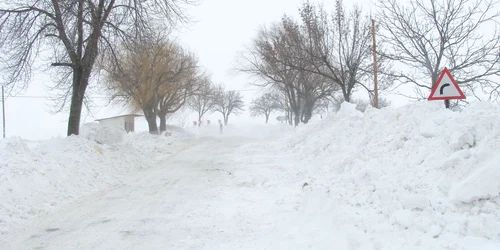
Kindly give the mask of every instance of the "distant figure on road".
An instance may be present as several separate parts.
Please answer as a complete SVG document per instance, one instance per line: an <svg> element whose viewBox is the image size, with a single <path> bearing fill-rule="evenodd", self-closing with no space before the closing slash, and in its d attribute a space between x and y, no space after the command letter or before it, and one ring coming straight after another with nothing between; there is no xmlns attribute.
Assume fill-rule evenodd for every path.
<svg viewBox="0 0 500 250"><path fill-rule="evenodd" d="M220 134L223 134L223 125L221 120L218 120L219 125L220 129Z"/></svg>

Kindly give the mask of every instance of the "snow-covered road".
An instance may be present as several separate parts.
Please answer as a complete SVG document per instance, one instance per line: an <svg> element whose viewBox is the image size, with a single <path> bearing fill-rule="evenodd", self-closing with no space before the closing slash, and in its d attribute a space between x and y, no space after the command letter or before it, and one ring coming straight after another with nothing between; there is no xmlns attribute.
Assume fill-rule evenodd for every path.
<svg viewBox="0 0 500 250"><path fill-rule="evenodd" d="M120 143L100 144L92 137L72 137L41 142L29 142L14 138L0 143L0 250L58 249L65 250L82 249L252 249L287 250L291 249L380 250L500 250L500 159L496 153L500 147L500 110L497 106L473 105L459 114L423 103L397 109L369 110L364 113L357 112L352 104L343 104L342 109L323 120L293 129L286 126L254 126L226 127L222 137L217 127L172 129L172 136L164 137L133 133L125 135Z"/></svg>
<svg viewBox="0 0 500 250"><path fill-rule="evenodd" d="M279 175L286 175L287 159L271 156L265 142L255 142L255 139L232 137L202 137L184 142L183 150L169 157L156 167L138 172L127 179L121 184L86 197L52 214L36 220L27 228L8 235L6 246L1 249L191 249L219 249L252 248L253 239L264 237L278 221L285 220L290 205L284 203L297 202L297 195L290 192L289 186L278 182L282 179Z"/></svg>

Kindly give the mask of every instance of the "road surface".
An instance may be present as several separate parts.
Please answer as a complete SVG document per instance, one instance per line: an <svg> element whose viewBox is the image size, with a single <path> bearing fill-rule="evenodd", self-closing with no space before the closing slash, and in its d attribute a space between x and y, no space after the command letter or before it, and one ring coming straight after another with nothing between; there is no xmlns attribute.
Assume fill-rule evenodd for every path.
<svg viewBox="0 0 500 250"><path fill-rule="evenodd" d="M286 220L287 215L294 212L293 203L298 203L297 196L290 191L284 177L292 161L283 156L279 156L266 146L269 142L256 139L223 136L200 138L184 142L183 149L162 162L156 167L138 172L109 189L95 193L65 207L54 213L35 220L25 228L4 236L7 243L0 249L56 249L60 250L87 249L97 250L124 249L251 249L280 222Z"/></svg>

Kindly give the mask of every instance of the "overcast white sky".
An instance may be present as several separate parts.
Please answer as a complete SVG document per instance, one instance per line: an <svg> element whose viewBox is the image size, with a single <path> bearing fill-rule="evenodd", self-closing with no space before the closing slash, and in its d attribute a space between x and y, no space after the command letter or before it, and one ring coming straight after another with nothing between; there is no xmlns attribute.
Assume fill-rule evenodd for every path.
<svg viewBox="0 0 500 250"><path fill-rule="evenodd" d="M213 74L213 80L217 83L225 83L228 89L244 90L257 88L249 85L248 75L232 75L230 71L237 57L239 51L243 50L245 46L250 44L259 27L278 20L283 14L296 15L298 6L304 1L297 0L204 0L201 5L189 8L189 14L197 21L179 34L179 39L184 42L186 46L198 55L201 63L205 67ZM6 120L7 125L6 132L8 137L19 136L28 139L44 139L53 137L66 136L67 113L51 114L52 101L42 97L50 96L45 86L51 84L51 77L39 72L33 79L30 87L23 97L11 97L6 100ZM82 123L91 122L98 118L108 117L128 111L123 108L113 108L107 107L94 109L91 114L85 112L82 117ZM262 118L251 119L246 113L236 117L230 117L230 122L263 122ZM255 97L256 91L244 91L246 104ZM370 0L358 0L357 2L362 5L365 11L370 11ZM327 8L332 9L334 1L323 1ZM220 119L217 114L207 115L207 119L215 120ZM97 103L104 104L104 99L95 99ZM351 1L345 1L346 6L350 6ZM395 103L402 103L399 99Z"/></svg>

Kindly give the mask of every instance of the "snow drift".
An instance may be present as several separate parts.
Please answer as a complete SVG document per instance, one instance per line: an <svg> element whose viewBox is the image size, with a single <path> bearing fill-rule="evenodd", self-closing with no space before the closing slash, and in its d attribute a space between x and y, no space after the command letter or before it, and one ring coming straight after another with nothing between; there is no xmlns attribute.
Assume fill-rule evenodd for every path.
<svg viewBox="0 0 500 250"><path fill-rule="evenodd" d="M299 164L297 173L303 177L303 183L307 183L300 215L279 235L287 235L287 241L276 241L288 247L302 249L308 247L311 241L324 243L313 245L315 249L353 249L500 249L500 158L498 152L500 148L500 107L485 103L474 103L460 112L445 110L441 102L412 104L397 109L387 108L380 110L369 108L363 113L356 110L354 105L344 103L338 112L317 123L300 127L292 134L275 144L280 150L292 152ZM338 235L340 229L343 240L336 243L331 241L332 235ZM288 240L294 237L311 239L303 244Z"/></svg>
<svg viewBox="0 0 500 250"><path fill-rule="evenodd" d="M133 133L127 134L122 130L97 124L87 124L82 127L80 136L73 136L42 141L30 141L19 138L10 138L0 141L0 234L7 231L11 228L27 221L34 217L53 211L59 207L97 190L119 183L123 177L143 168L148 168L155 165L174 151L179 149L171 144L181 138L189 138L194 136L176 127L169 127L168 133L172 136L156 136L145 133Z"/></svg>
<svg viewBox="0 0 500 250"><path fill-rule="evenodd" d="M123 138L126 132L122 127L117 127L115 126L96 123L86 123L81 127L80 136L88 140L93 141L99 144L112 144L120 142Z"/></svg>
<svg viewBox="0 0 500 250"><path fill-rule="evenodd" d="M198 135L203 142L208 136L215 137L177 161L197 165L187 170L181 164L177 172L189 177L175 184L179 190L193 186L215 190L214 195L204 197L219 212L198 206L182 207L174 221L186 223L184 231L177 231L180 241L186 240L185 249L200 248L211 242L220 246L226 244L228 249L302 249L373 250L391 250L411 249L500 250L500 154L500 107L485 103L473 103L461 112L446 111L441 102L424 102L405 106L400 108L368 109L363 113L350 104L343 104L340 110L324 119L299 126L283 138L278 138L291 127L279 125L272 127L228 126L220 136L217 126L191 127L189 133L177 128L169 127L168 136L153 136L146 133L126 134L89 125L82 136L33 142L16 138L0 141L0 233L35 216L49 212L88 193L120 182L123 177L139 169L161 164L172 153L183 149L183 140ZM217 181L197 182L206 172L217 173ZM191 232L193 222L204 228L197 236ZM222 154L221 158L204 156L215 152ZM215 224L217 216L223 217L225 224ZM192 200L189 193L178 199ZM244 231L238 231L240 224L245 223Z"/></svg>

